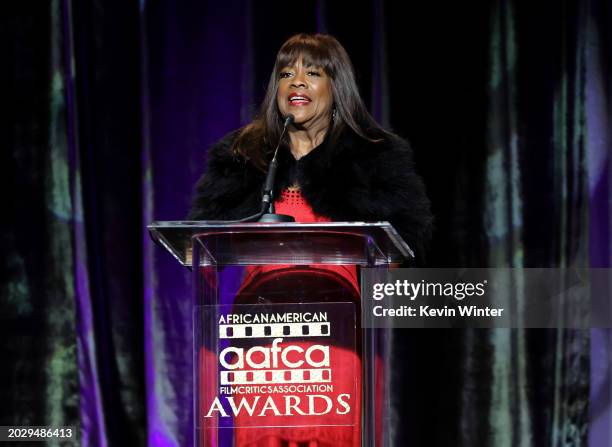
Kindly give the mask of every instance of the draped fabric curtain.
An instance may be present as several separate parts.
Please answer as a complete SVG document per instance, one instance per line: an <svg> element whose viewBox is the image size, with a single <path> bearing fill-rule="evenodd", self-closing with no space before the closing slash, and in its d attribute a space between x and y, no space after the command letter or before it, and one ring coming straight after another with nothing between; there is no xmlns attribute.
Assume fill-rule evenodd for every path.
<svg viewBox="0 0 612 447"><path fill-rule="evenodd" d="M71 197L72 172L70 168L70 153L66 129L66 100L63 73L65 59L62 44L62 12L58 1L30 11L23 3L7 5L0 19L1 46L8 63L1 72L2 96L8 105L2 127L3 148L1 154L3 216L0 234L2 250L0 300L0 342L2 358L0 397L2 425L79 425L79 374L76 335L77 331L75 282L72 240L74 206Z"/></svg>
<svg viewBox="0 0 612 447"><path fill-rule="evenodd" d="M231 0L223 2L122 2L53 0L49 2L11 2L3 7L0 44L9 66L0 74L11 114L3 120L2 189L7 218L0 219L3 254L0 270L0 344L7 367L2 368L0 425L74 425L84 446L140 445L181 446L193 443L190 275L148 239L144 226L154 220L180 220L187 214L192 186L204 167L206 148L225 133L249 121L262 98L277 48L292 33L322 31L335 35L347 49L355 66L362 95L377 120L410 140L436 216L436 234L427 258L429 266L503 267L611 266L612 129L611 6L604 0L528 2L524 0L492 0L486 4L368 1L262 2ZM394 333L395 445L533 446L582 445L608 445L610 421L610 332L569 330L407 330Z"/></svg>
<svg viewBox="0 0 612 447"><path fill-rule="evenodd" d="M488 248L487 253L488 265L498 267L588 267L589 203L588 199L585 100L586 35L587 4L563 2L556 9L532 7L518 2L499 2L491 8L489 52L488 107L483 217ZM553 445L587 445L588 422L589 330L506 330L468 331L465 340L465 386L462 397L462 424L466 445L524 446ZM510 279L520 292L514 297L514 306L521 308L523 299L520 290L524 278L518 273ZM552 16L556 27L540 35L542 24ZM473 403L479 400L485 404L474 408Z"/></svg>
<svg viewBox="0 0 612 447"><path fill-rule="evenodd" d="M139 71L132 58L138 55L138 5L105 6L92 2L51 1L47 2L12 2L2 6L2 45L9 64L2 72L2 87L10 107L3 121L2 180L3 203L8 207L2 222L2 283L0 305L2 359L2 425L34 425L74 426L83 446L145 445L145 431L142 294L142 224L140 189L140 134ZM65 445L61 440L50 440L47 445ZM136 69L128 72L119 67L131 67Z"/></svg>

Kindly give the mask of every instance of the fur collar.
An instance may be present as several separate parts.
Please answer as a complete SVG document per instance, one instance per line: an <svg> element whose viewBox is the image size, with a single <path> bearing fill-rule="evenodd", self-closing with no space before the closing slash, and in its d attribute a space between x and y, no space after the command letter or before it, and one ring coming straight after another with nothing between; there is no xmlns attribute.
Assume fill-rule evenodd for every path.
<svg viewBox="0 0 612 447"><path fill-rule="evenodd" d="M426 196L423 182L414 169L411 149L406 141L393 134L380 135L381 141L376 143L365 140L347 129L335 145L327 138L317 147L299 160L295 160L287 147L281 147L279 154L279 166L275 188L275 197L284 188L297 183L315 213L327 216L336 221L390 221L419 257L431 235L432 220L429 201ZM247 161L230 153L231 145L237 134L235 130L209 149L207 172L198 181L192 208L188 218L192 220L221 220L241 218L258 212L265 174L255 168Z"/></svg>

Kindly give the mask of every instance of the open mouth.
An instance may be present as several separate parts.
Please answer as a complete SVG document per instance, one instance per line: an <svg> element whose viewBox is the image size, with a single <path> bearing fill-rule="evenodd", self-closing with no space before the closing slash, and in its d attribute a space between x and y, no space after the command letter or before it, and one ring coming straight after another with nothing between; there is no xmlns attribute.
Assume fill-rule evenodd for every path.
<svg viewBox="0 0 612 447"><path fill-rule="evenodd" d="M288 99L290 104L293 105L305 105L311 102L311 100L308 96L301 94L293 93L289 95Z"/></svg>

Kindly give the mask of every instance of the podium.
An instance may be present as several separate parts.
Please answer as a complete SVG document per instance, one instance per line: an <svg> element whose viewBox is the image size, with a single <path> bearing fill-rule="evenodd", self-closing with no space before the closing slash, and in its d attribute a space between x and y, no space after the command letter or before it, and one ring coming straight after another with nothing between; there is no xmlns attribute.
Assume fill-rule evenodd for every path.
<svg viewBox="0 0 612 447"><path fill-rule="evenodd" d="M193 355L194 423L196 445L203 447L316 446L350 447L391 445L390 415L391 405L389 346L391 335L387 329L361 328L361 295L359 273L362 268L378 268L383 276L386 268L413 256L412 251L388 222L270 223L223 224L212 221L156 222L148 227L152 238L171 253L179 263L191 269L193 281Z"/></svg>

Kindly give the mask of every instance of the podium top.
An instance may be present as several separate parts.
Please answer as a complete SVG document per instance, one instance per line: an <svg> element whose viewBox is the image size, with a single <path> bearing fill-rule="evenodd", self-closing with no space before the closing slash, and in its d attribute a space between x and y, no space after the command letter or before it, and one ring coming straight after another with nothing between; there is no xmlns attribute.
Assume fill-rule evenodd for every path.
<svg viewBox="0 0 612 447"><path fill-rule="evenodd" d="M165 248L183 265L188 267L192 265L192 243L202 246L200 265L252 265L275 264L339 264L380 265L401 262L414 256L413 252L389 222L376 222L372 223L358 222L292 223L257 223L224 224L214 221L159 221L148 226L152 239Z"/></svg>

